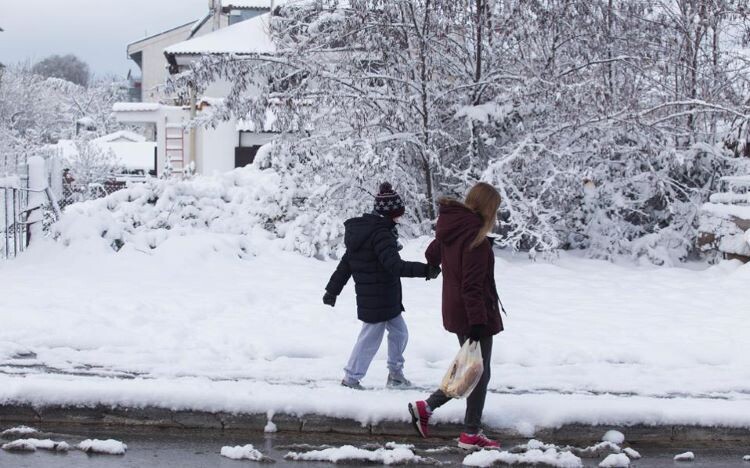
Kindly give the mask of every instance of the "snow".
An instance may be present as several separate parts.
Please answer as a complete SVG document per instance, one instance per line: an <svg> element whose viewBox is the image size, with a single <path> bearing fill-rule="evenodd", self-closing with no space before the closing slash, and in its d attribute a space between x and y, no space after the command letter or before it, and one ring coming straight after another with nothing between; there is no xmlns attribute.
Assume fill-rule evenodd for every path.
<svg viewBox="0 0 750 468"><path fill-rule="evenodd" d="M606 432L602 438L602 441L620 445L625 441L625 437L623 433L619 431L615 430L611 430Z"/></svg>
<svg viewBox="0 0 750 468"><path fill-rule="evenodd" d="M409 447L397 445L392 448L380 448L373 450L368 450L348 445L345 446L305 452L289 452L285 457L285 459L297 461L319 461L336 463L345 462L363 461L373 463L381 463L385 465L416 464L423 463L427 460L415 454Z"/></svg>
<svg viewBox="0 0 750 468"><path fill-rule="evenodd" d="M745 461L750 462L750 455L746 455L743 457L743 461Z"/></svg>
<svg viewBox="0 0 750 468"><path fill-rule="evenodd" d="M142 142L146 142L146 137L137 133L125 130L121 130L103 136L95 139L92 141L97 142L109 143L116 142L131 142L135 143Z"/></svg>
<svg viewBox="0 0 750 468"><path fill-rule="evenodd" d="M693 461L695 458L695 454L691 451L687 451L689 452L682 453L674 456L674 460L677 461Z"/></svg>
<svg viewBox="0 0 750 468"><path fill-rule="evenodd" d="M27 426L23 425L3 430L0 434L0 438L4 437L20 435L25 435L34 434L38 433L38 430L34 428Z"/></svg>
<svg viewBox="0 0 750 468"><path fill-rule="evenodd" d="M386 389L386 345L381 348L362 384L374 389L356 395L339 385L344 365L361 325L356 317L353 287L348 284L334 309L321 304L322 291L337 263L299 255L281 233L264 228L265 220L279 217L294 205L276 196L281 179L250 168L215 178L196 178L180 182L151 181L98 200L70 206L56 230L59 241L39 243L14 261L0 265L0 284L14 284L3 291L0 336L0 404L152 407L265 414L318 415L351 418L364 425L386 420L409 422L405 402L421 398L437 385L458 348L454 337L442 329L439 281L403 279L405 315L410 331L405 372L418 388L399 392ZM499 252L495 274L503 301L510 314L505 320L506 329L495 341L485 421L490 427L513 429L531 437L537 429L575 423L614 427L669 424L750 427L750 396L745 392L750 374L750 354L747 350L750 265L728 262L656 268L591 260L564 252L552 263ZM452 401L434 414L435 423L461 422L465 405ZM404 240L403 258L420 261L429 238ZM31 352L35 358L19 360L15 355ZM122 241L119 253L111 248Z"/></svg>
<svg viewBox="0 0 750 468"><path fill-rule="evenodd" d="M235 460L241 460L260 461L264 459L263 455L260 451L256 450L252 444L248 444L243 446L223 446L220 452L221 456Z"/></svg>
<svg viewBox="0 0 750 468"><path fill-rule="evenodd" d="M208 34L190 39L166 48L164 53L169 55L216 54L272 54L276 52L276 47L270 36L269 27L270 14L266 13L218 30Z"/></svg>
<svg viewBox="0 0 750 468"><path fill-rule="evenodd" d="M223 2L223 7L233 9L270 9L271 3L273 1L274 6L279 6L288 3L294 0L230 0Z"/></svg>
<svg viewBox="0 0 750 468"><path fill-rule="evenodd" d="M0 188L17 188L21 186L20 180L18 176L7 176L5 177L0 177Z"/></svg>
<svg viewBox="0 0 750 468"><path fill-rule="evenodd" d="M550 448L545 450L537 449L532 449L522 453L511 453L506 451L486 450L476 452L469 455L463 460L463 465L470 466L487 467L496 464L502 464L513 465L517 464L530 465L540 465L567 468L574 468L583 466L582 462L580 458L567 451L559 451L555 448Z"/></svg>
<svg viewBox="0 0 750 468"><path fill-rule="evenodd" d="M736 205L730 205L719 203L705 203L702 207L702 211L719 217L726 218L732 216L742 219L750 219L750 206Z"/></svg>
<svg viewBox="0 0 750 468"><path fill-rule="evenodd" d="M113 105L112 112L127 112L156 111L161 108L161 104L157 103L139 102L119 102L114 104Z"/></svg>
<svg viewBox="0 0 750 468"><path fill-rule="evenodd" d="M27 439L19 439L2 445L2 449L8 451L21 451L32 452L37 450L37 449L61 452L66 452L70 450L70 446L65 442L58 442L48 439L41 440L33 438Z"/></svg>
<svg viewBox="0 0 750 468"><path fill-rule="evenodd" d="M142 141L137 142L117 141L110 141L98 139L94 139L90 143L105 152L111 151L114 154L116 162L121 166L127 169L136 170L141 169L146 171L154 169L154 159L156 142ZM51 145L50 148L57 149L63 159L69 161L75 158L79 152L75 141L71 140L59 140L56 145Z"/></svg>
<svg viewBox="0 0 750 468"><path fill-rule="evenodd" d="M127 445L119 441L112 439L105 440L91 439L87 439L78 444L77 448L82 451L89 453L115 455L123 455L127 450Z"/></svg>
<svg viewBox="0 0 750 468"><path fill-rule="evenodd" d="M630 461L629 457L625 454L611 454L605 458L598 466L602 468L625 468L630 466Z"/></svg>
<svg viewBox="0 0 750 468"><path fill-rule="evenodd" d="M639 459L641 458L641 454L637 451L636 450L629 447L623 449L623 452L630 458L636 460L634 459Z"/></svg>
<svg viewBox="0 0 750 468"><path fill-rule="evenodd" d="M268 411L267 416L268 420L266 425L264 428L264 432L267 433L273 433L277 432L278 429L276 425L272 420L274 415L274 411Z"/></svg>

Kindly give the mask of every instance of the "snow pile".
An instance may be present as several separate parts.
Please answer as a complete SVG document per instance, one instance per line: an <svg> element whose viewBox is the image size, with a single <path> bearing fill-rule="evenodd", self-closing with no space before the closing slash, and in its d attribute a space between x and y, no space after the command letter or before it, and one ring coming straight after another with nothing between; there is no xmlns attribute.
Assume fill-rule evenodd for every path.
<svg viewBox="0 0 750 468"><path fill-rule="evenodd" d="M615 430L611 430L606 432L602 438L602 441L606 442L610 442L614 444L621 445L625 441L625 437L623 433L619 431Z"/></svg>
<svg viewBox="0 0 750 468"><path fill-rule="evenodd" d="M695 454L691 451L687 451L689 452L682 453L674 456L674 461L693 461L695 458Z"/></svg>
<svg viewBox="0 0 750 468"><path fill-rule="evenodd" d="M70 450L70 446L65 442L59 442L48 439L41 440L39 439L30 438L28 439L19 439L2 445L2 449L8 451L33 452L38 449L43 450L47 450L61 452L66 452Z"/></svg>
<svg viewBox="0 0 750 468"><path fill-rule="evenodd" d="M372 450L347 445L340 447L309 451L310 452L289 452L285 457L285 459L297 461L317 461L337 463L344 462L357 462L380 463L387 465L416 464L435 464L436 462L432 459L419 456L414 453L413 446L390 443L384 448L379 448Z"/></svg>
<svg viewBox="0 0 750 468"><path fill-rule="evenodd" d="M606 457L598 466L601 468L626 468L630 466L630 460L628 456L622 453L620 454L611 454Z"/></svg>
<svg viewBox="0 0 750 468"><path fill-rule="evenodd" d="M343 230L339 219L320 240L314 234L298 236L298 221L293 203L295 192L291 189L280 190L285 182L271 171L263 171L251 166L214 176L198 176L188 179L149 179L141 184L136 184L103 198L71 205L56 226L55 238L67 246L78 243L102 242L116 250L127 246L140 251L148 251L158 247L169 239L193 235L218 234L233 236L234 242L232 249L235 255L245 256L248 246L239 238L265 230L268 238L274 234L285 239L284 245L290 250L297 250L308 256L328 252L329 240L342 238Z"/></svg>
<svg viewBox="0 0 750 468"><path fill-rule="evenodd" d="M569 447L567 448L580 457L590 458L612 453L617 454L622 451L621 447L613 442L605 441L582 449L574 447Z"/></svg>
<svg viewBox="0 0 750 468"><path fill-rule="evenodd" d="M750 455L746 455L743 457L743 461L750 462Z"/></svg>
<svg viewBox="0 0 750 468"><path fill-rule="evenodd" d="M91 439L87 439L78 444L77 447L80 450L90 454L124 455L127 450L127 445L119 441L112 439L105 440Z"/></svg>
<svg viewBox="0 0 750 468"><path fill-rule="evenodd" d="M39 433L37 429L23 425L3 430L0 434L0 438L6 438L14 436L27 435Z"/></svg>
<svg viewBox="0 0 750 468"><path fill-rule="evenodd" d="M264 428L264 432L267 433L274 433L278 431L277 425L270 420L269 420Z"/></svg>
<svg viewBox="0 0 750 468"><path fill-rule="evenodd" d="M641 454L637 451L636 450L629 447L623 449L623 452L631 459L639 459L641 458Z"/></svg>
<svg viewBox="0 0 750 468"><path fill-rule="evenodd" d="M256 450L252 444L248 444L243 446L223 446L220 452L221 456L235 460L263 461L265 457L260 451Z"/></svg>
<svg viewBox="0 0 750 468"><path fill-rule="evenodd" d="M556 448L551 447L546 449L533 449L520 453L513 453L506 451L484 450L473 453L467 456L463 461L463 465L470 466L487 467L497 464L518 465L540 465L564 468L575 468L584 466L581 459L569 451L560 451Z"/></svg>

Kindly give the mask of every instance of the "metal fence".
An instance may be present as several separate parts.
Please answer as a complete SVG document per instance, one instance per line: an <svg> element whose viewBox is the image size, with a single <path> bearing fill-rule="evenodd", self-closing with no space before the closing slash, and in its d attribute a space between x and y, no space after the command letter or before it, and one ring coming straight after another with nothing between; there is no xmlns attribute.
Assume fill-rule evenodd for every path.
<svg viewBox="0 0 750 468"><path fill-rule="evenodd" d="M17 184L17 185L0 187L0 258L8 259L16 257L26 249L31 238L32 226L37 223L41 224L39 233L48 233L50 224L61 217L59 204L51 190L47 187L42 190L32 190ZM30 195L36 193L41 194L44 201L36 206L29 206Z"/></svg>
<svg viewBox="0 0 750 468"><path fill-rule="evenodd" d="M109 182L105 183L95 183L87 184L65 183L62 186L62 195L58 203L61 210L63 210L71 204L104 197L126 187L126 183L122 182Z"/></svg>
<svg viewBox="0 0 750 468"><path fill-rule="evenodd" d="M2 258L10 258L15 257L25 249L28 243L28 225L23 222L19 222L22 213L26 211L28 196L28 192L17 188L4 187L0 189L0 211L2 222L0 226L2 230L2 242L0 246L2 250Z"/></svg>

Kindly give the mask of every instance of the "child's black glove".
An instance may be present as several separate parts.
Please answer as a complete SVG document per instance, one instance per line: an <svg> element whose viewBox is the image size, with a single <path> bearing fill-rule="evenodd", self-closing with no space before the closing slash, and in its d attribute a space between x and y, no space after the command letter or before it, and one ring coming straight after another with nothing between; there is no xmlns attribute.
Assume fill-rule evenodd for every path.
<svg viewBox="0 0 750 468"><path fill-rule="evenodd" d="M336 302L336 296L326 291L323 297L323 303L332 307L334 307Z"/></svg>
<svg viewBox="0 0 750 468"><path fill-rule="evenodd" d="M478 342L484 333L486 327L482 324L476 324L471 326L467 336L470 341Z"/></svg>
<svg viewBox="0 0 750 468"><path fill-rule="evenodd" d="M428 265L427 272L426 280L436 279L439 275L441 272L441 268L438 266Z"/></svg>

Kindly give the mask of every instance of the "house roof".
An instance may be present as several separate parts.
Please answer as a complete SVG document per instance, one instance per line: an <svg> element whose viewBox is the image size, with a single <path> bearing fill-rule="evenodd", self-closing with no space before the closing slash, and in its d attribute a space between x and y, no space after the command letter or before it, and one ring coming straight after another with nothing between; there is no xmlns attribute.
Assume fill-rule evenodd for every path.
<svg viewBox="0 0 750 468"><path fill-rule="evenodd" d="M134 112L151 111L155 111L159 110L161 106L159 103L137 102L118 102L113 105L113 112Z"/></svg>
<svg viewBox="0 0 750 468"><path fill-rule="evenodd" d="M171 46L165 49L165 55L201 55L224 54L238 54L242 55L253 54L273 54L277 50L270 36L269 27L270 14L266 13L199 37L194 38Z"/></svg>
<svg viewBox="0 0 750 468"><path fill-rule="evenodd" d="M156 33L134 41L129 43L127 46L128 50L129 48L142 42L146 42L150 40L158 37L181 29L190 26L191 28L202 20L195 20L184 24Z"/></svg>
<svg viewBox="0 0 750 468"><path fill-rule="evenodd" d="M223 3L222 7L226 9L263 9L270 10L271 6L271 0L227 0ZM274 6L278 6L287 3L283 0L273 0Z"/></svg>
<svg viewBox="0 0 750 468"><path fill-rule="evenodd" d="M121 142L145 142L146 138L142 135L129 131L125 130L121 130L95 139L93 141L98 143Z"/></svg>

